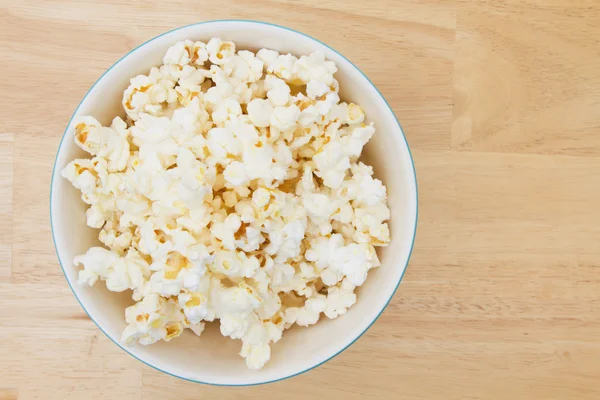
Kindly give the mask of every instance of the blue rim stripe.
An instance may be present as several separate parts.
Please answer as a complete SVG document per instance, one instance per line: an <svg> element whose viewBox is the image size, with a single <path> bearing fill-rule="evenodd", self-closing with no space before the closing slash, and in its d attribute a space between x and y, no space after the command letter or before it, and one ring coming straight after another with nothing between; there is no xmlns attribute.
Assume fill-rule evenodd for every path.
<svg viewBox="0 0 600 400"><path fill-rule="evenodd" d="M396 292L406 272L414 246L418 217L418 188L413 156L400 123L388 102L379 90L367 76L353 63L339 52L317 39L296 30L275 24L252 20L241 20L229 19L227 20L213 20L190 24L165 32L137 46L122 57L101 75L86 93L71 117L66 127L58 147L51 178L50 195L50 219L53 241L58 260L66 280L75 297L87 315L106 336L121 349L142 363L168 375L191 382L219 386L230 386L234 387L245 386L254 386L281 381L305 373L318 367L340 354L357 341L377 320L385 310ZM409 154L413 169L415 192L415 217L412 241L404 270L397 284L390 297L379 313L367 327L360 334L341 350L327 359L311 367L297 373L273 380L261 382L244 384L226 384L206 382L180 376L163 370L140 359L106 333L84 307L72 286L68 278L59 256L55 236L52 210L53 186L57 163L59 153L73 119L85 99L102 78L113 68L133 52L145 45L163 36L188 27L218 22L239 22L260 24L279 28L302 35L330 49L351 64L373 87L381 97L396 120Z"/></svg>

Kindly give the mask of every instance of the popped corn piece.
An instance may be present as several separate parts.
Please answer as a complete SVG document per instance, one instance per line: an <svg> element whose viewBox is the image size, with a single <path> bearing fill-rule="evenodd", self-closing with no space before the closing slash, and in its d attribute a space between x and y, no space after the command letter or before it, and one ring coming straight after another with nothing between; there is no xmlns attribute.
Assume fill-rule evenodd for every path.
<svg viewBox="0 0 600 400"><path fill-rule="evenodd" d="M324 185L330 188L335 189L339 188L346 176L346 174L351 165L349 158L344 154L343 147L339 140L334 139L324 146L321 152L315 155L313 159L316 167L315 174L323 179Z"/></svg>
<svg viewBox="0 0 600 400"><path fill-rule="evenodd" d="M349 103L351 104L348 104L348 114L347 123L352 125L361 123L364 121L365 115L365 114L361 107L353 103Z"/></svg>
<svg viewBox="0 0 600 400"><path fill-rule="evenodd" d="M246 315L229 314L225 314L220 317L220 330L222 335L229 337L233 339L241 339L245 335L248 330L250 323Z"/></svg>
<svg viewBox="0 0 600 400"><path fill-rule="evenodd" d="M316 106L311 104L305 107L304 108L305 104L302 104L299 109L301 110L300 114L298 117L298 122L301 126L306 127L311 127L314 123L318 121L321 116L319 110Z"/></svg>
<svg viewBox="0 0 600 400"><path fill-rule="evenodd" d="M189 48L189 41L186 40L186 47L191 54L190 63L201 66L207 61L209 57L207 49L206 44L200 41L195 41Z"/></svg>
<svg viewBox="0 0 600 400"><path fill-rule="evenodd" d="M211 321L215 319L215 314L210 305L210 279L208 276L204 276L201 284L192 292L185 291L177 296L178 302L185 316L190 322L192 324L198 324L202 321Z"/></svg>
<svg viewBox="0 0 600 400"><path fill-rule="evenodd" d="M74 262L75 266L81 265L85 268L79 271L78 283L86 283L91 286L96 283L98 279L105 279L109 276L109 271L119 259L118 254L100 247L92 247L83 255L75 257Z"/></svg>
<svg viewBox="0 0 600 400"><path fill-rule="evenodd" d="M253 256L248 257L245 252L232 250L231 251L225 250L216 251L215 260L210 266L211 272L219 273L225 276L230 277L238 278L242 277L247 278L252 278L255 274L259 267L259 262L257 258Z"/></svg>
<svg viewBox="0 0 600 400"><path fill-rule="evenodd" d="M230 250L235 250L235 234L240 228L242 224L241 220L237 214L233 213L227 216L223 222L213 223L210 231L213 235L223 243L223 247Z"/></svg>
<svg viewBox="0 0 600 400"><path fill-rule="evenodd" d="M98 157L106 159L107 163L107 170L110 172L116 172L121 171L126 167L130 152L130 148L128 140L129 131L124 121L118 117L114 119L110 127L103 127L98 121L91 117L81 117L74 120L74 135L76 144L81 148L89 153Z"/></svg>
<svg viewBox="0 0 600 400"><path fill-rule="evenodd" d="M240 59L247 65L247 69L241 66L245 65L238 62L238 69L232 75L243 81L250 82L255 82L262 78L263 72L264 62L255 56L255 54L249 51L242 50L237 53Z"/></svg>
<svg viewBox="0 0 600 400"><path fill-rule="evenodd" d="M240 352L240 355L246 359L246 364L249 369L257 370L262 368L270 358L271 350L268 344L253 345L246 343L244 343Z"/></svg>
<svg viewBox="0 0 600 400"><path fill-rule="evenodd" d="M302 198L304 207L307 211L308 216L312 222L319 226L321 234L325 235L331 232L331 226L330 222L331 218L331 214L335 211L333 202L329 198L328 196L322 193L310 193L302 196Z"/></svg>
<svg viewBox="0 0 600 400"><path fill-rule="evenodd" d="M235 53L235 43L228 41L223 41L217 38L213 38L207 43L206 48L209 57L209 61L214 64L219 65L226 63L231 56Z"/></svg>
<svg viewBox="0 0 600 400"><path fill-rule="evenodd" d="M98 229L103 227L105 223L110 217L112 213L111 210L105 210L102 206L100 202L96 202L89 207L86 211L86 225L90 227Z"/></svg>
<svg viewBox="0 0 600 400"><path fill-rule="evenodd" d="M242 114L242 109L240 104L238 100L232 97L230 97L225 99L221 102L214 106L212 114L212 119L215 124L221 124L229 120L233 120Z"/></svg>
<svg viewBox="0 0 600 400"><path fill-rule="evenodd" d="M175 64L181 66L187 65L191 60L190 54L188 50L184 41L179 41L168 49L163 59L163 64L167 65L171 64Z"/></svg>
<svg viewBox="0 0 600 400"><path fill-rule="evenodd" d="M196 336L200 336L203 331L204 331L205 327L205 323L201 322L196 324L191 323L189 324L189 328Z"/></svg>
<svg viewBox="0 0 600 400"><path fill-rule="evenodd" d="M248 314L259 307L263 300L253 288L243 281L236 286L230 287L225 287L220 283L213 285L211 293L211 299L214 305L216 312L216 314L220 316L228 314Z"/></svg>
<svg viewBox="0 0 600 400"><path fill-rule="evenodd" d="M222 164L228 164L232 157L239 156L242 152L242 145L231 130L227 128L213 128L208 132L207 145L212 157L218 162Z"/></svg>
<svg viewBox="0 0 600 400"><path fill-rule="evenodd" d="M266 241L262 234L260 229L249 226L247 226L242 234L240 234L239 238L236 242L236 247L244 252L251 252L259 249L260 245Z"/></svg>
<svg viewBox="0 0 600 400"><path fill-rule="evenodd" d="M268 74L264 82L264 87L267 92L267 97L271 102L275 106L285 106L289 102L290 98L290 88L285 81L276 77Z"/></svg>
<svg viewBox="0 0 600 400"><path fill-rule="evenodd" d="M164 69L152 68L148 75L139 75L131 79L129 87L124 92L122 102L123 107L129 118L134 121L137 121L142 113L146 113L155 116L160 116L167 115L177 106L177 94L175 87L178 77L172 74L173 70L169 69Z"/></svg>
<svg viewBox="0 0 600 400"><path fill-rule="evenodd" d="M354 293L354 287L344 280L342 283L336 286L332 286L328 288L328 292L326 298L326 304L324 313L328 318L332 319L346 313L347 309L353 305L356 301L356 296Z"/></svg>
<svg viewBox="0 0 600 400"><path fill-rule="evenodd" d="M274 62L278 59L279 55L280 54L276 51L267 49L262 49L258 51L256 55L258 59L259 59L264 62L264 67L268 70Z"/></svg>
<svg viewBox="0 0 600 400"><path fill-rule="evenodd" d="M117 292L121 292L129 289L134 290L142 290L149 275L149 269L147 263L135 249L130 249L124 257L120 257L116 252L112 252L99 247L91 247L87 253L76 257L74 261L75 265L83 265L84 269L79 272L79 283L86 283L91 286L99 279L105 281L108 289Z"/></svg>
<svg viewBox="0 0 600 400"><path fill-rule="evenodd" d="M192 100L198 97L202 91L202 84L209 73L205 70L201 69L197 69L191 66L187 65L183 67L179 78L178 85L175 89L177 93L177 99L181 105L186 106L190 104Z"/></svg>
<svg viewBox="0 0 600 400"><path fill-rule="evenodd" d="M296 127L297 121L300 115L300 109L295 105L293 104L287 107L282 106L278 106L274 108L270 118L270 125L282 131L290 130Z"/></svg>
<svg viewBox="0 0 600 400"><path fill-rule="evenodd" d="M129 248L130 248L132 243L133 237L131 230L127 229L123 231L118 230L107 226L106 222L99 233L99 239L105 246L110 248L114 251L121 255Z"/></svg>
<svg viewBox="0 0 600 400"><path fill-rule="evenodd" d="M245 186L250 182L249 178L243 163L236 161L234 161L226 167L223 175L227 184L231 187Z"/></svg>
<svg viewBox="0 0 600 400"><path fill-rule="evenodd" d="M294 64L293 69L294 75L298 77L298 79L304 83L307 83L311 81L317 81L325 83L327 85L333 85L334 81L333 74L337 72L337 68L333 62L325 60L325 55L321 52L316 52L306 56L301 56Z"/></svg>
<svg viewBox="0 0 600 400"><path fill-rule="evenodd" d="M273 111L273 105L268 101L263 99L257 98L249 102L247 108L248 114L253 124L257 127L268 127L270 123L270 118Z"/></svg>
<svg viewBox="0 0 600 400"><path fill-rule="evenodd" d="M312 80L307 83L307 94L309 98L314 99L320 98L326 95L330 90L329 86L324 83L319 81Z"/></svg>
<svg viewBox="0 0 600 400"><path fill-rule="evenodd" d="M181 335L183 328L184 316L177 303L171 299L166 299L154 294L149 294L136 304L126 309L126 320L128 324L121 337L121 342L127 345L131 344L136 341L144 345L152 344L160 340L169 341Z"/></svg>
<svg viewBox="0 0 600 400"><path fill-rule="evenodd" d="M290 81L293 77L292 73L294 64L297 60L296 57L290 54L286 54L284 55L280 55L274 60L270 64L267 68L267 71L272 73L276 75L280 78Z"/></svg>
<svg viewBox="0 0 600 400"><path fill-rule="evenodd" d="M321 271L321 277L324 283L328 285L333 285L340 281L343 277L347 277L348 281L355 286L359 286L363 284L367 276L368 270L379 265L379 261L373 247L366 243L351 243L345 246L345 238L340 234L333 234L328 238L320 237L309 250L306 251L306 259L315 263L316 267Z"/></svg>
<svg viewBox="0 0 600 400"><path fill-rule="evenodd" d="M263 207L267 205L270 201L271 199L271 193L267 190L263 188L258 188L253 192L252 197L252 202L258 207Z"/></svg>
<svg viewBox="0 0 600 400"><path fill-rule="evenodd" d="M365 175L361 176L355 176L352 178L356 179L359 189L357 192L356 201L360 204L364 204L368 206L374 205L380 203L385 200L386 196L386 189L380 180L372 178L370 175Z"/></svg>
<svg viewBox="0 0 600 400"><path fill-rule="evenodd" d="M299 255L301 248L301 243L304 238L306 221L304 220L298 219L285 224L271 231L268 236L270 243L265 249L265 252L270 255L275 255L275 261L282 262L294 258Z"/></svg>
<svg viewBox="0 0 600 400"><path fill-rule="evenodd" d="M177 251L170 251L165 255L155 253L152 255L153 263L149 266L150 270L155 271L150 278L151 291L165 297L174 296L178 295L182 290L187 289L195 292L202 285L203 279L207 272L207 265L214 260L214 255L210 254L207 249L203 244L198 244L190 247L186 252L186 256Z"/></svg>
<svg viewBox="0 0 600 400"><path fill-rule="evenodd" d="M72 183L74 187L90 198L91 203L97 196L98 186L106 186L108 179L107 163L105 159L99 157L95 157L91 159L77 159L72 161L61 171L61 175Z"/></svg>
<svg viewBox="0 0 600 400"><path fill-rule="evenodd" d="M307 326L315 324L318 322L321 313L325 311L328 305L326 296L317 294L315 297L307 299L302 307L290 307L285 310L285 318L288 323L295 323L300 326Z"/></svg>
<svg viewBox="0 0 600 400"><path fill-rule="evenodd" d="M168 49L163 59L163 64L168 65L173 65L184 66L190 64L203 65L206 60L208 60L208 54L205 43L199 41L193 42L189 39L184 41L179 41Z"/></svg>
<svg viewBox="0 0 600 400"><path fill-rule="evenodd" d="M371 125L367 125L363 127L362 126L354 128L351 134L341 139L342 143L343 143L346 150L346 154L350 157L353 162L357 160L361 153L363 148L373 135L375 131L374 127Z"/></svg>

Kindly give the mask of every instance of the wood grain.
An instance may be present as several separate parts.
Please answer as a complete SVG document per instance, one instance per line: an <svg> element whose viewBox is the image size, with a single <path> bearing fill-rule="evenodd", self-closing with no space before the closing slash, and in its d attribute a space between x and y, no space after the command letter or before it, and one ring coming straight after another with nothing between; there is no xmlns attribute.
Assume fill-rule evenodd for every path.
<svg viewBox="0 0 600 400"><path fill-rule="evenodd" d="M455 116L452 133L453 148L483 151L584 155L600 156L600 137L598 130L600 115L597 111L600 106L600 33L591 27L600 21L600 8L595 1L543 1L535 0L481 1L461 0L458 4L455 69Z"/></svg>
<svg viewBox="0 0 600 400"><path fill-rule="evenodd" d="M14 135L10 133L0 133L0 194L0 220L4 222L0 226L0 282L9 282L11 277L12 269L12 251L13 229L13 173L14 151Z"/></svg>
<svg viewBox="0 0 600 400"><path fill-rule="evenodd" d="M369 1L285 0L164 1L0 0L0 120L0 299L0 399L254 399L272 397L287 400L321 397L336 399L593 399L600 398L600 139L600 3L593 0L428 0ZM420 219L413 257L400 289L379 321L349 350L317 369L287 381L252 388L221 388L194 384L169 377L139 363L112 344L87 317L68 288L56 260L49 227L48 198L51 169L63 129L82 96L104 70L138 44L166 30L202 20L225 18L257 19L285 25L325 41L356 63L382 91L401 120L414 155L420 190Z"/></svg>

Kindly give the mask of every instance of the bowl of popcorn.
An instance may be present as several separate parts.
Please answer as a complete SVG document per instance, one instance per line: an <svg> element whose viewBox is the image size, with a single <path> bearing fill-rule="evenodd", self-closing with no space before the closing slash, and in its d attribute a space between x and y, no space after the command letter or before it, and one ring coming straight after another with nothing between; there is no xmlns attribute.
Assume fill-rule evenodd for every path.
<svg viewBox="0 0 600 400"><path fill-rule="evenodd" d="M302 373L334 357L358 339L383 311L397 289L406 268L414 240L417 216L417 192L413 161L401 127L385 99L360 70L333 49L301 33L275 25L249 21L211 21L175 29L137 47L105 72L84 97L69 123L58 150L51 187L51 225L58 257L67 281L87 314L110 339L136 358L161 371L191 381L221 385L248 385L275 381Z"/></svg>

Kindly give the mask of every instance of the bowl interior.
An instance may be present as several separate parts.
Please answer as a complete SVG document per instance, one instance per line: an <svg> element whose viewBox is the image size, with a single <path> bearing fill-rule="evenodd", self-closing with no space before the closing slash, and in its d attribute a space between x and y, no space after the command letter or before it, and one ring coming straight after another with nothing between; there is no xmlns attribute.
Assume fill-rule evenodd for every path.
<svg viewBox="0 0 600 400"><path fill-rule="evenodd" d="M342 100L355 102L363 107L369 121L375 122L376 134L366 148L363 160L374 166L376 176L387 186L392 217L390 227L392 240L390 246L380 251L381 267L371 271L365 284L358 290L358 301L346 314L334 320L323 317L319 323L309 328L295 328L285 332L283 339L272 347L272 359L261 371L249 371L238 354L242 342L222 337L216 324L210 324L200 338L189 332L168 343L159 343L149 346L126 347L127 351L141 360L163 371L186 379L215 384L252 384L273 381L305 371L325 361L343 350L365 331L381 312L393 294L405 270L414 237L416 221L416 184L411 156L399 125L384 99L360 71L338 53L317 41L297 32L267 24L242 21L215 21L188 26L163 34L132 51L104 74L82 101L74 115L92 115L105 125L115 116L124 114L119 103L131 76L147 72L152 66L159 65L166 49L176 41L185 39L206 40L215 37L234 41L240 49L257 50L264 47L294 54L298 56L319 50L337 64ZM71 127L60 145L53 176L51 199L51 216L56 249L67 278L80 302L90 316L109 337L117 342L125 325L123 309L133 303L129 294L108 292L102 282L91 287L77 285L77 271L72 262L74 256L84 253L91 245L98 245L97 230L85 226L85 206L74 188L60 176L60 171L71 159L86 156L73 142Z"/></svg>

